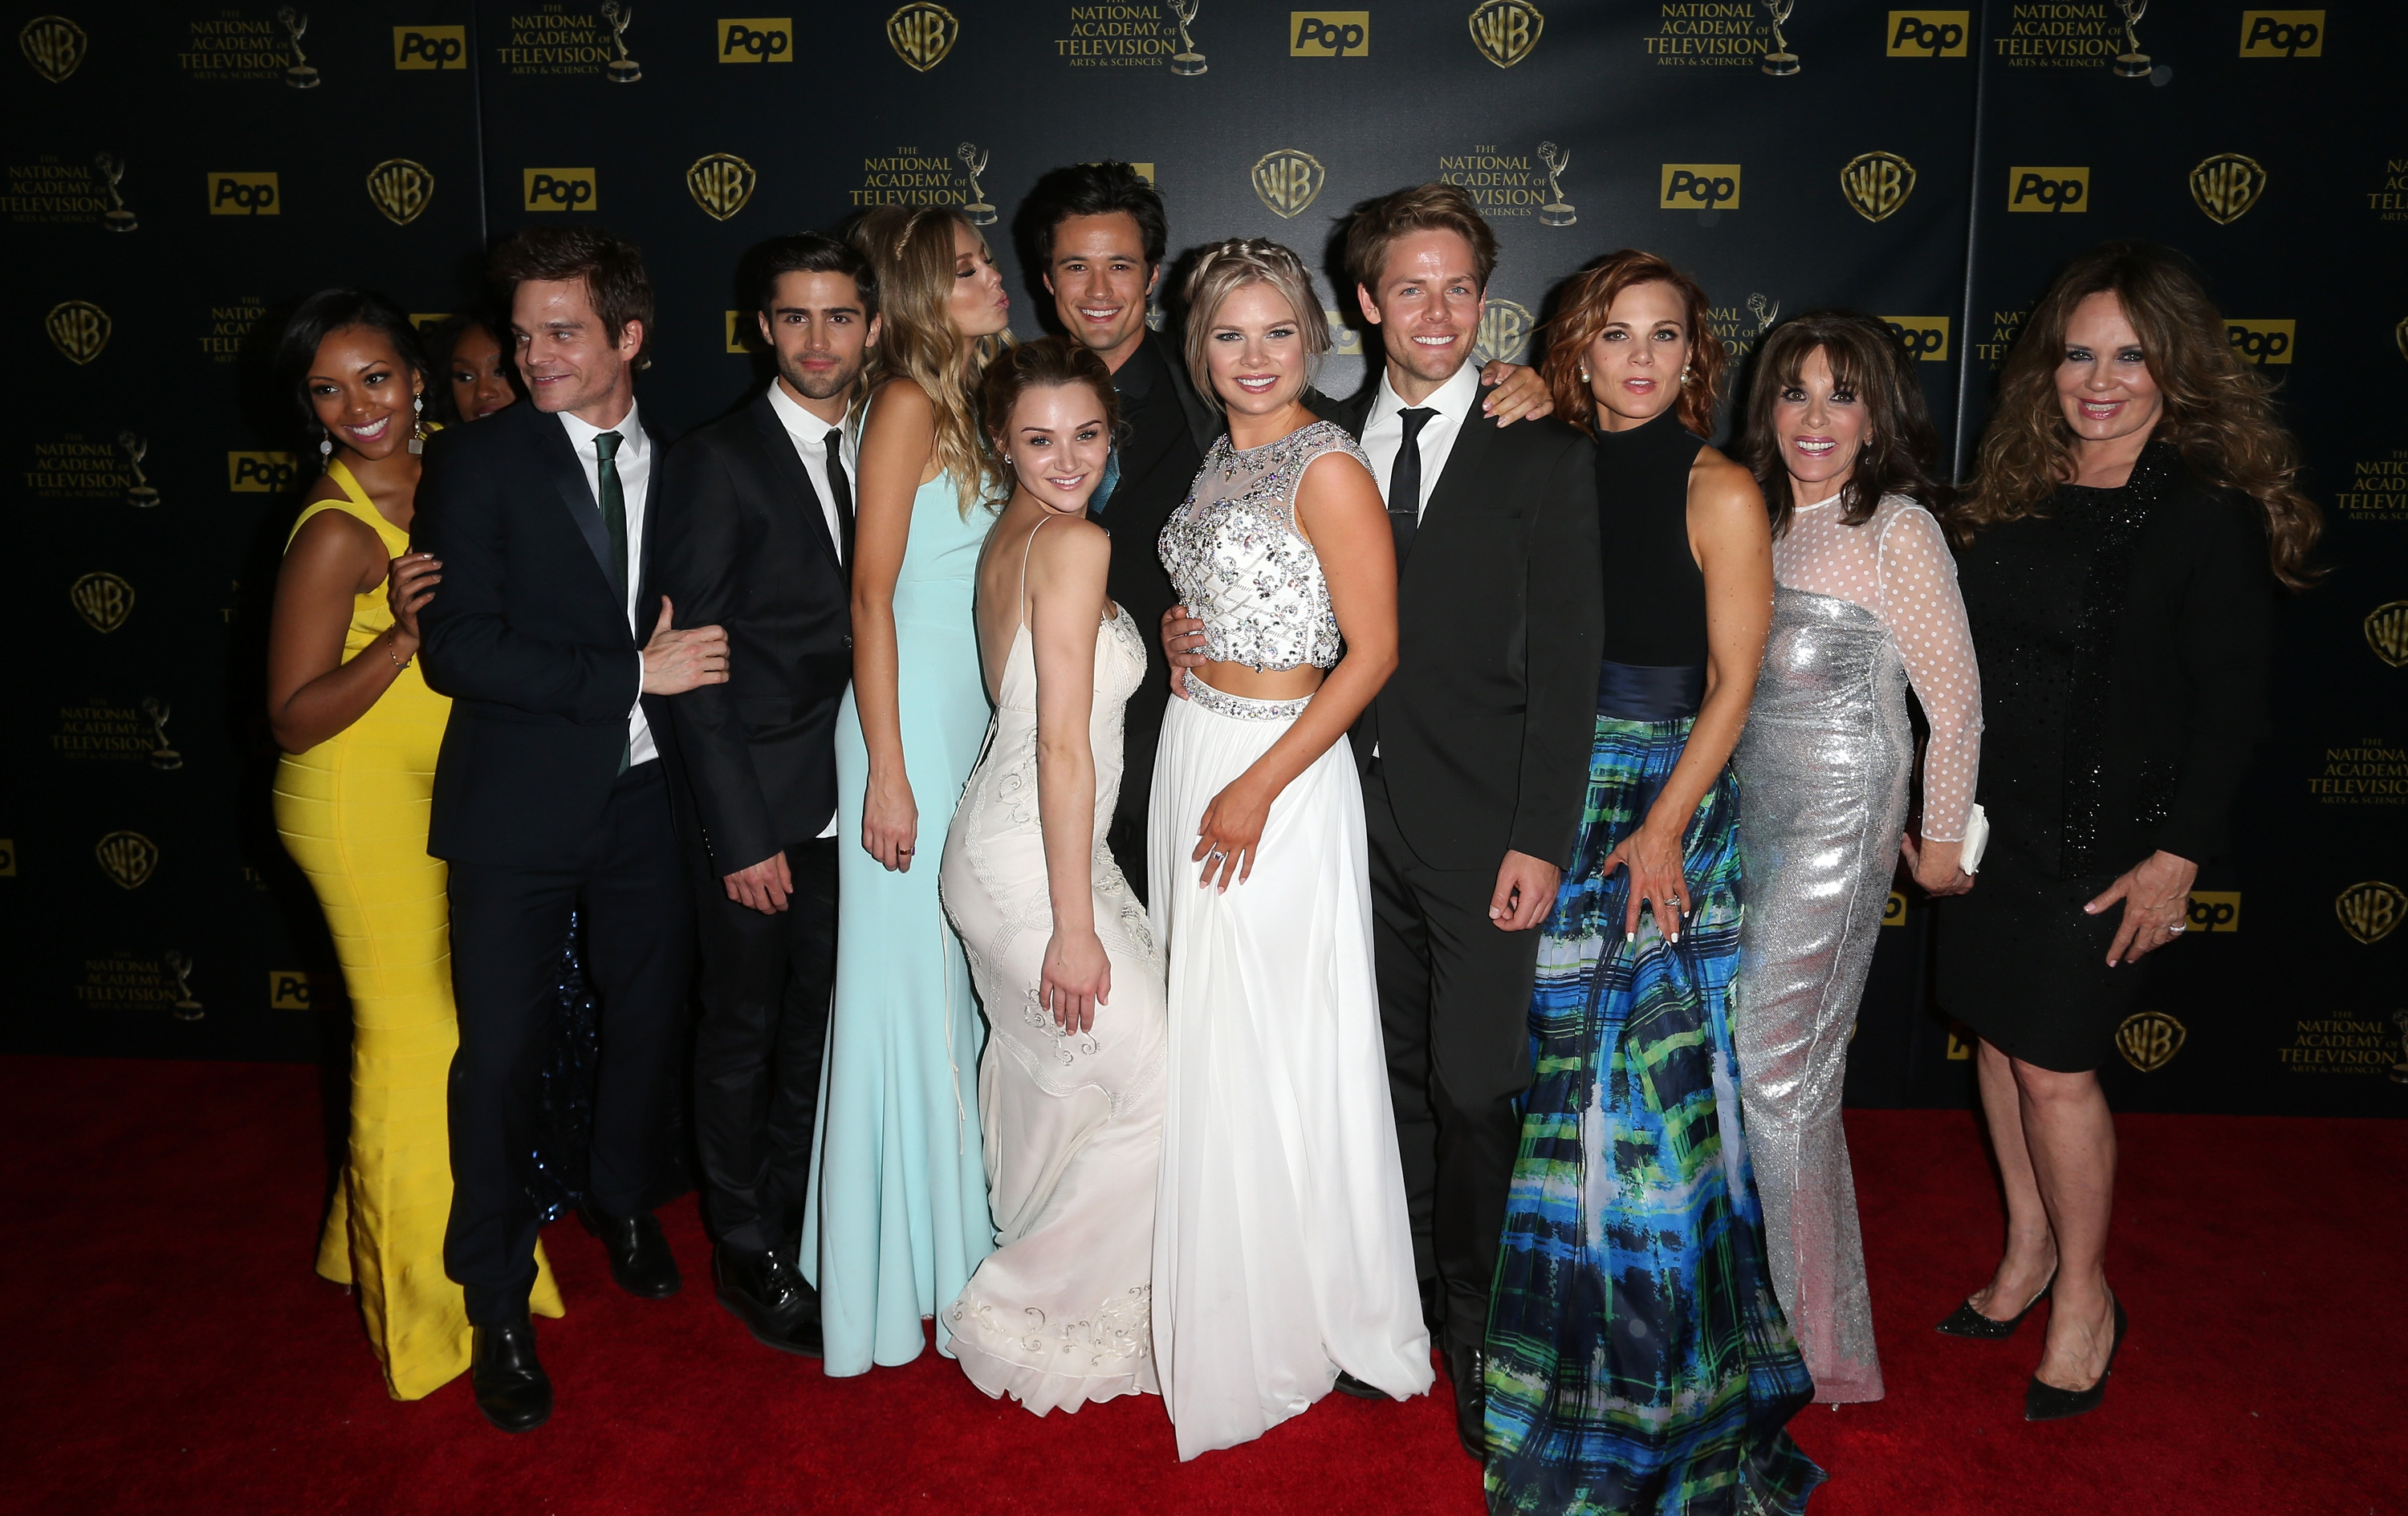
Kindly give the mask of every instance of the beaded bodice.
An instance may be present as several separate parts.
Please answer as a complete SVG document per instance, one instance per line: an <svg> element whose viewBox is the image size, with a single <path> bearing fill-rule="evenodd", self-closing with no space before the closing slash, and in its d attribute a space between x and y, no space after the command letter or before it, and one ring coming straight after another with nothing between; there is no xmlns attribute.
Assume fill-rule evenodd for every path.
<svg viewBox="0 0 2408 1516"><path fill-rule="evenodd" d="M1316 422L1263 447L1236 451L1225 434L1209 451L1187 502L1168 520L1158 540L1160 554L1183 604L1204 623L1206 657L1268 671L1312 665L1326 669L1338 662L1343 648L1322 566L1312 546L1297 533L1294 513L1297 488L1308 465L1327 453L1342 451L1370 469L1355 441L1332 422Z"/></svg>

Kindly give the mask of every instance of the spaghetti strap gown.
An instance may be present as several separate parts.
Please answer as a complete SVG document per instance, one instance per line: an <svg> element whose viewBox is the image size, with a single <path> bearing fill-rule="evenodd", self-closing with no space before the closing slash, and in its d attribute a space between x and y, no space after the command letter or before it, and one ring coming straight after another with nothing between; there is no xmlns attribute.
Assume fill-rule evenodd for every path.
<svg viewBox="0 0 2408 1516"><path fill-rule="evenodd" d="M359 721L319 745L279 761L272 803L278 832L321 904L341 968L353 1019L349 1132L343 1166L319 1246L316 1268L321 1277L355 1287L366 1332L395 1399L423 1397L467 1368L471 1337L461 1288L445 1275L441 1250L452 1201L447 1107L448 1072L458 1041L449 959L447 865L425 852L433 776L451 701L428 688L414 660ZM389 559L408 551L408 536L385 520L345 465L334 460L327 473L344 495L305 508L292 533L326 511L349 515L375 531ZM343 657L356 657L393 624L382 581L354 600ZM539 1242L531 1309L551 1318L564 1314L561 1299Z"/></svg>
<svg viewBox="0 0 2408 1516"><path fill-rule="evenodd" d="M838 964L799 1268L820 1293L827 1375L849 1376L913 1360L926 1344L923 1324L953 1300L994 1244L976 1101L982 1028L963 950L939 899L939 850L989 722L972 612L977 560L994 516L982 506L963 515L953 479L942 475L917 490L895 594L900 732L917 817L918 853L908 871L889 872L860 845L868 764L854 693L848 689L837 722L838 879ZM939 1318L935 1340L946 1351L950 1328Z"/></svg>

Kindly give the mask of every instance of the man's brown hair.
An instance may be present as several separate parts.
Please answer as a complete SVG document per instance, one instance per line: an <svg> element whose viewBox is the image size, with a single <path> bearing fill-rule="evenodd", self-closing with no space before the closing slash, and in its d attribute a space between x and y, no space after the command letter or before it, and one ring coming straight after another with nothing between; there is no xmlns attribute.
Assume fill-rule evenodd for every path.
<svg viewBox="0 0 2408 1516"><path fill-rule="evenodd" d="M589 299L609 337L615 345L630 321L642 323L647 349L653 322L654 299L639 250L632 243L599 226L543 226L525 227L494 250L491 262L491 277L506 290L505 302L514 298L517 284L531 279L553 281L583 280Z"/></svg>
<svg viewBox="0 0 2408 1516"><path fill-rule="evenodd" d="M1498 243L1469 193L1458 186L1427 182L1365 202L1354 210L1344 234L1343 255L1348 271L1364 287L1377 293L1388 250L1398 238L1421 231L1450 231L1463 237L1472 251L1477 279L1484 292L1498 261Z"/></svg>

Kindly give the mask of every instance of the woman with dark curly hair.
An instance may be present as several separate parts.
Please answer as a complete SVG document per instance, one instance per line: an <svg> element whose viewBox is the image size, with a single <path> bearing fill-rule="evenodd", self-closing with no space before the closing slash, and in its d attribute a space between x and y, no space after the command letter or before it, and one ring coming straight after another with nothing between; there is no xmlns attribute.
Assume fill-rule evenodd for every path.
<svg viewBox="0 0 2408 1516"><path fill-rule="evenodd" d="M424 340L432 382L428 386L429 407L438 422L447 426L480 420L516 403L522 396L512 357L508 321L482 310L472 309L452 314L427 331Z"/></svg>
<svg viewBox="0 0 2408 1516"><path fill-rule="evenodd" d="M1940 1002L1979 1035L1978 1077L2008 1210L2005 1251L1990 1280L1939 1327L1949 1335L1995 1339L2010 1336L2042 1295L2054 1293L2043 1355L2025 1394L2028 1420L2061 1419L2097 1407L2128 1319L2103 1276L2115 1156L2114 1129L2096 1073L2139 987L2138 961L2181 937L2199 864L2227 847L2229 811L2262 724L2274 585L2304 588L2319 512L2295 487L2298 448L2277 421L2268 385L2228 347L2225 324L2191 271L2162 249L2117 242L2075 258L2036 305L2005 365L1974 479L1950 523L1962 543L1959 574L1992 715L1979 793L1995 832L1979 890L1940 913Z"/></svg>

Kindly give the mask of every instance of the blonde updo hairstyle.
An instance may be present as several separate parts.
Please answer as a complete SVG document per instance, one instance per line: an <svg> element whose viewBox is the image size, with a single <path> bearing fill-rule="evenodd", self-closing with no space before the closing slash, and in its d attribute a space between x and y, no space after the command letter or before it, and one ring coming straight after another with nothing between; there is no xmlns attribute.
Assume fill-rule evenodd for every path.
<svg viewBox="0 0 2408 1516"><path fill-rule="evenodd" d="M1205 248L1186 282L1187 316L1183 354L1197 392L1217 410L1225 408L1212 384L1208 356L1211 327L1223 304L1239 290L1256 283L1268 285L1289 303L1311 363L1308 383L1332 344L1329 329L1303 263L1293 250L1281 244L1261 238L1234 238Z"/></svg>

